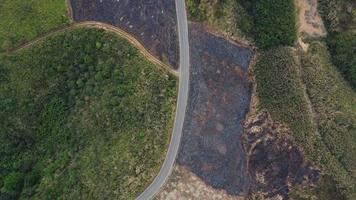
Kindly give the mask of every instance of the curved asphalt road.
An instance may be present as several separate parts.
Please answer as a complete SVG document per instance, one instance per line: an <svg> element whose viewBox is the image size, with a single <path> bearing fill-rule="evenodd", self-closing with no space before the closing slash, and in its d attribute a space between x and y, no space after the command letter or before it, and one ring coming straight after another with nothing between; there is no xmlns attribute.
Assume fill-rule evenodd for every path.
<svg viewBox="0 0 356 200"><path fill-rule="evenodd" d="M175 0L176 6L177 19L178 27L179 45L180 51L180 62L179 71L180 75L179 80L179 88L177 104L177 109L174 124L173 131L170 143L165 160L158 174L153 181L145 190L136 200L148 200L154 197L154 195L158 192L165 182L170 174L172 170L176 157L178 153L180 141L183 129L184 120L188 98L189 84L189 50L188 29L188 25L185 4L185 0Z"/></svg>

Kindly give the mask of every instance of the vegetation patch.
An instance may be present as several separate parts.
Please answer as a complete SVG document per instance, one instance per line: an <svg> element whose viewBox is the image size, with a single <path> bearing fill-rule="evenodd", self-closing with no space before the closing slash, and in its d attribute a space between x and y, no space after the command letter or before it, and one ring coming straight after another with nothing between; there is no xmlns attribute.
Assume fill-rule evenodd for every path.
<svg viewBox="0 0 356 200"><path fill-rule="evenodd" d="M254 30L255 40L258 46L263 48L267 48L282 45L292 45L295 41L297 36L296 19L296 9L293 0L252 0L250 6L250 10L251 14L254 18Z"/></svg>
<svg viewBox="0 0 356 200"><path fill-rule="evenodd" d="M324 152L320 161L330 176L337 181L339 186L338 190L343 191L343 195L351 199L356 199L356 159L354 155L356 155L356 139L355 135L356 131L356 94L348 84L344 81L330 61L330 56L324 43L313 42L308 53L302 57L303 77L306 84L309 96L318 120L318 129L323 142L327 148L328 154Z"/></svg>
<svg viewBox="0 0 356 200"><path fill-rule="evenodd" d="M102 30L90 29L75 29L45 40L41 44L11 55L2 55L0 61L0 142L0 195L2 199L134 199L150 182L157 173L163 160L172 127L177 83L176 78L154 66L126 41Z"/></svg>
<svg viewBox="0 0 356 200"><path fill-rule="evenodd" d="M271 1L267 0L254 0L250 1L236 0L228 0L224 1L220 0L215 1L197 0L187 0L188 12L190 19L200 21L206 21L210 24L219 28L226 32L236 36L252 36L259 47L268 48L283 45L292 45L295 41L297 37L296 16L296 9L293 0L275 0Z"/></svg>
<svg viewBox="0 0 356 200"><path fill-rule="evenodd" d="M283 47L275 48L262 53L258 60L254 70L257 86L257 92L259 99L259 110L267 109L274 120L288 124L296 141L302 148L306 152L306 156L322 169L325 174L318 184L316 188L301 188L293 190L292 194L299 199L308 199L314 196L318 199L322 199L326 196L332 197L336 195L341 199L355 199L355 161L353 157L356 152L355 144L356 140L354 134L356 130L355 126L356 122L355 92L346 84L338 74L335 68L330 62L328 51L325 46L315 43L311 45L308 55L301 55L301 64L298 60L297 53L290 48ZM310 99L309 103L303 93L304 88L302 80L305 82L306 92ZM310 114L315 113L315 116Z"/></svg>
<svg viewBox="0 0 356 200"><path fill-rule="evenodd" d="M354 1L350 0L326 0L324 1L320 1L320 8L322 15L323 19L325 20L327 29L329 34L327 40L327 44L330 51L333 64L337 67L347 81L350 83L354 90L356 89L356 59L355 55L356 43L356 5Z"/></svg>
<svg viewBox="0 0 356 200"><path fill-rule="evenodd" d="M254 69L254 73L256 78L257 90L260 106L259 110L267 109L271 115L273 120L289 124L296 140L300 143L304 143L315 130L311 121L311 116L308 110L307 103L303 95L302 84L300 80L300 74L298 68L299 67L295 53L292 48L284 47L277 47L261 53Z"/></svg>
<svg viewBox="0 0 356 200"><path fill-rule="evenodd" d="M211 25L219 28L225 32L233 36L247 36L251 31L253 26L253 22L252 18L238 0L227 0L223 1L219 0L218 1L196 0L187 0L188 14L189 19L195 21L203 21L207 22Z"/></svg>
<svg viewBox="0 0 356 200"><path fill-rule="evenodd" d="M19 0L0 0L0 51L2 51L10 49L26 42L52 29L69 23L68 13L65 0L25 0L27 1Z"/></svg>

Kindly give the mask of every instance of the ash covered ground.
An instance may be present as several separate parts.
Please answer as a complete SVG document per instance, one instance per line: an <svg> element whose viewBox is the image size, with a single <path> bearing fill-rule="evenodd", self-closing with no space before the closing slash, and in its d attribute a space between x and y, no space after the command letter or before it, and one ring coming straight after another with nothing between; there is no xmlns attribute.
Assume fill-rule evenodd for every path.
<svg viewBox="0 0 356 200"><path fill-rule="evenodd" d="M180 150L178 158L178 164L185 166L210 185L216 188L225 190L232 194L241 195L246 195L248 191L250 180L247 171L246 157L240 139L243 132L243 125L246 113L248 112L251 96L251 86L248 74L248 67L253 55L250 49L242 47L236 44L208 32L200 25L196 23L189 23L190 56L191 68L190 91L186 116Z"/></svg>
<svg viewBox="0 0 356 200"><path fill-rule="evenodd" d="M131 34L142 43L149 52L165 63L170 65L174 69L178 68L179 53L177 31L177 25L175 5L175 0L70 0L73 12L73 17L75 21L98 21L116 26Z"/></svg>
<svg viewBox="0 0 356 200"><path fill-rule="evenodd" d="M309 187L318 181L320 177L320 171L314 167L312 163L306 159L302 152L294 143L289 129L283 125L272 121L267 112L262 112L262 113L246 122L245 132L242 139L246 151L248 156L248 170L251 177L250 193L258 193L265 199L277 199L286 200L290 199L289 192L295 184L301 185L304 187Z"/></svg>

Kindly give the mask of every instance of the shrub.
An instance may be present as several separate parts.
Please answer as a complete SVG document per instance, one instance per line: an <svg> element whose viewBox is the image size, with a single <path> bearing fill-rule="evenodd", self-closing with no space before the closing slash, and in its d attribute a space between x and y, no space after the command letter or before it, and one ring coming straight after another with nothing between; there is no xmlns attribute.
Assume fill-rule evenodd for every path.
<svg viewBox="0 0 356 200"><path fill-rule="evenodd" d="M328 38L328 45L330 49L331 54L333 63L337 66L340 71L345 78L351 85L355 90L356 88L356 33L354 33L350 31L346 32L335 33L329 37Z"/></svg>
<svg viewBox="0 0 356 200"><path fill-rule="evenodd" d="M264 48L268 48L281 45L292 45L295 41L297 36L296 21L296 14L294 2L293 0L252 0L251 13L253 15L255 27L254 30L255 40L258 46Z"/></svg>
<svg viewBox="0 0 356 200"><path fill-rule="evenodd" d="M23 186L23 180L24 178L22 173L14 172L10 173L4 178L4 181L2 191L3 192L11 196L18 196Z"/></svg>

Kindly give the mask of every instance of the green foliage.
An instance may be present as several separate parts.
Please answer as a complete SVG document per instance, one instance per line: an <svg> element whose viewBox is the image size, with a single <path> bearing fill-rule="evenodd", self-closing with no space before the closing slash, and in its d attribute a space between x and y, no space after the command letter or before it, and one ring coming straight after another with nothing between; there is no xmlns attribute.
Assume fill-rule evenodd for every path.
<svg viewBox="0 0 356 200"><path fill-rule="evenodd" d="M279 48L273 48L265 52L259 57L254 70L255 78L256 76L257 91L260 102L260 109L267 109L274 120L288 124L293 132L295 139L300 143L304 143L314 130L312 123L310 114L307 108L307 103L303 95L302 83L299 78L300 75L298 69L298 65L293 50L290 48L277 47Z"/></svg>
<svg viewBox="0 0 356 200"><path fill-rule="evenodd" d="M233 36L246 36L250 33L253 26L253 22L251 17L246 11L244 7L236 0L220 0L216 1L200 0L187 0L188 13L188 17L192 20L197 21L207 21L210 25L218 27L225 32Z"/></svg>
<svg viewBox="0 0 356 200"><path fill-rule="evenodd" d="M330 49L330 54L331 52L333 62L339 69L342 74L354 89L356 89L356 37L356 33L352 32L348 31L350 32L345 32L335 33L332 35L328 37L328 45Z"/></svg>
<svg viewBox="0 0 356 200"><path fill-rule="evenodd" d="M0 198L43 199L134 199L156 175L163 160L171 129L176 95L176 79L153 65L125 40L116 37L102 30L88 29L77 29L54 36L35 46L12 55L2 55L0 62L0 75L2 82L0 86L0 156Z"/></svg>
<svg viewBox="0 0 356 200"><path fill-rule="evenodd" d="M251 13L254 18L254 30L255 40L258 46L263 48L267 48L282 45L292 45L295 41L297 36L296 21L296 11L295 6L293 0L253 0L251 3Z"/></svg>
<svg viewBox="0 0 356 200"><path fill-rule="evenodd" d="M67 16L67 9L64 0L28 0L24 1L20 0L2 0L0 3L0 51L7 50L17 46L36 37L37 36L57 27L62 26L69 23L69 20Z"/></svg>
<svg viewBox="0 0 356 200"><path fill-rule="evenodd" d="M214 1L200 0L188 0L187 3L189 17L193 20L202 21L206 21L210 24L217 27L230 34L236 36L243 36L252 35L258 46L264 49L281 45L293 45L297 37L296 16L296 10L293 0L253 0L249 1L237 0Z"/></svg>
<svg viewBox="0 0 356 200"><path fill-rule="evenodd" d="M326 26L329 33L327 40L327 43L331 53L332 57L332 61L339 69L345 78L351 85L355 90L356 86L356 56L355 58L356 50L356 10L355 3L351 0L326 0L324 1L320 1L320 9L323 18L326 23Z"/></svg>
<svg viewBox="0 0 356 200"><path fill-rule="evenodd" d="M336 68L331 64L330 56L324 44L315 42L311 44L308 54L302 57L302 61L304 74L303 78L306 84L308 93L318 120L318 129L323 143L328 149L323 152L324 162L323 166L329 175L338 182L338 186L344 190L343 193L349 199L355 199L356 195L356 166L356 159L354 155L356 154L356 139L355 135L356 131L356 94L343 80L337 72Z"/></svg>
<svg viewBox="0 0 356 200"><path fill-rule="evenodd" d="M297 54L292 49L280 47L271 49L262 53L259 57L254 70L257 86L257 92L259 99L259 109L265 109L269 111L273 119L279 122L283 122L289 126L296 141L303 149L307 157L323 170L329 178L323 178L316 189L308 190L301 189L294 191L298 199L311 199L313 195L317 199L322 199L326 196L330 197L330 192L341 198L354 199L356 194L355 188L356 182L355 177L356 167L356 160L353 158L356 153L356 130L355 126L356 122L356 109L355 94L348 85L344 82L330 63L327 49L317 44L312 44L308 55L303 55L299 63ZM303 93L303 86L302 79L306 85L306 92L310 99L311 106L313 110L310 110L307 100ZM312 123L313 117L317 124ZM315 116L310 115L314 112Z"/></svg>
<svg viewBox="0 0 356 200"><path fill-rule="evenodd" d="M5 194L14 198L15 198L20 194L23 184L23 173L13 172L11 173L10 173L5 177L3 182L3 186L1 189L1 193L5 193Z"/></svg>
<svg viewBox="0 0 356 200"><path fill-rule="evenodd" d="M330 200L346 200L347 198L338 187L338 183L330 176L326 175L324 175L319 182L315 187L311 187L307 189L306 188L298 187L298 186L291 191L290 196L292 199L299 200L311 200L315 199Z"/></svg>
<svg viewBox="0 0 356 200"><path fill-rule="evenodd" d="M355 4L353 0L319 0L319 9L326 24L327 30L328 28L329 33L339 32L356 30L356 9Z"/></svg>

